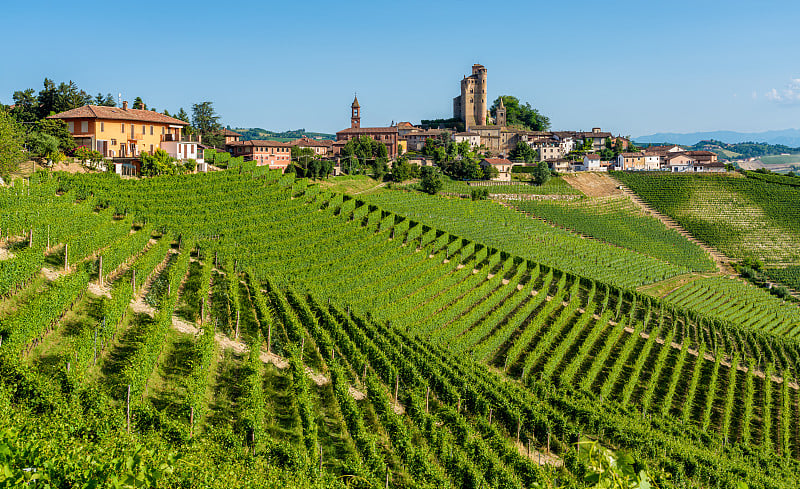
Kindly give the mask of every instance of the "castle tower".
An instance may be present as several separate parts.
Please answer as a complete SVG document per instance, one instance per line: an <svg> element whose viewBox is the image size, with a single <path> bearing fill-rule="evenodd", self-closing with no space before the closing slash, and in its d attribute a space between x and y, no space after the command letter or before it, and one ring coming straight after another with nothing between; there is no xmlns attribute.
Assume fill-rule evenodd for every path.
<svg viewBox="0 0 800 489"><path fill-rule="evenodd" d="M453 99L454 117L460 119L465 122L466 127L485 124L488 110L487 97L487 71L485 67L479 64L472 65L472 73L469 77L464 77L461 82L461 94Z"/></svg>
<svg viewBox="0 0 800 489"><path fill-rule="evenodd" d="M496 110L496 116L495 121L496 125L504 127L507 125L507 114L506 109L504 106L502 96L500 98L499 104Z"/></svg>
<svg viewBox="0 0 800 489"><path fill-rule="evenodd" d="M360 106L356 95L353 102L351 105L351 128L360 128Z"/></svg>

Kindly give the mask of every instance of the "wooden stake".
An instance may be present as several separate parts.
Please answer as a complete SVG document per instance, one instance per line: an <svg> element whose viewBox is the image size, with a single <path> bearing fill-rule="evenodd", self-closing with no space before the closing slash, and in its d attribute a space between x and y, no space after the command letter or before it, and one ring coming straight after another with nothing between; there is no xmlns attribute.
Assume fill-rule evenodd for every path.
<svg viewBox="0 0 800 489"><path fill-rule="evenodd" d="M461 398L458 399L457 412L460 413L461 407Z"/></svg>
<svg viewBox="0 0 800 489"><path fill-rule="evenodd" d="M489 413L489 424L493 423L492 422L492 416L493 410L490 406Z"/></svg>
<svg viewBox="0 0 800 489"><path fill-rule="evenodd" d="M30 229L29 240L29 247L32 247L33 245L33 228Z"/></svg>
<svg viewBox="0 0 800 489"><path fill-rule="evenodd" d="M399 404L398 398L399 384L399 373L396 377L395 392L395 396L394 394L396 404Z"/></svg>
<svg viewBox="0 0 800 489"><path fill-rule="evenodd" d="M237 309L236 322L235 339L238 340L240 332L240 310Z"/></svg>
<svg viewBox="0 0 800 489"><path fill-rule="evenodd" d="M272 323L270 322L268 326L267 346L268 353L271 353L271 335Z"/></svg>
<svg viewBox="0 0 800 489"><path fill-rule="evenodd" d="M98 269L98 284L101 288L103 285L103 260L102 253L99 258Z"/></svg>
<svg viewBox="0 0 800 489"><path fill-rule="evenodd" d="M194 415L194 406L190 407L190 435L193 435Z"/></svg>
<svg viewBox="0 0 800 489"><path fill-rule="evenodd" d="M47 248L49 251L50 247L50 224L48 224L47 233ZM0 234L1 236L1 232Z"/></svg>
<svg viewBox="0 0 800 489"><path fill-rule="evenodd" d="M67 373L70 373L71 367L71 366L70 362L67 362L67 366L66 367Z"/></svg>
<svg viewBox="0 0 800 489"><path fill-rule="evenodd" d="M429 413L429 396L430 390L429 386L426 386L426 413Z"/></svg>
<svg viewBox="0 0 800 489"><path fill-rule="evenodd" d="M388 489L389 485L389 478L390 474L389 469L387 466L386 470L385 489Z"/></svg>
<svg viewBox="0 0 800 489"><path fill-rule="evenodd" d="M130 403L131 387L129 383L127 386L127 392L126 413L126 428L129 433L130 431Z"/></svg>
<svg viewBox="0 0 800 489"><path fill-rule="evenodd" d="M135 295L136 289L136 270L134 269L132 269L132 288Z"/></svg>
<svg viewBox="0 0 800 489"><path fill-rule="evenodd" d="M302 361L304 353L304 348L305 338L303 335L301 342L301 355L300 353L301 361Z"/></svg>
<svg viewBox="0 0 800 489"><path fill-rule="evenodd" d="M363 368L362 381L366 378L367 372L367 365L365 362ZM1 341L1 337L0 339Z"/></svg>
<svg viewBox="0 0 800 489"><path fill-rule="evenodd" d="M516 436L518 444L520 441L521 422L520 420L518 417L517 432L517 436Z"/></svg>
<svg viewBox="0 0 800 489"><path fill-rule="evenodd" d="M551 434L548 428L547 448L547 452L549 456L550 453L550 442Z"/></svg>
<svg viewBox="0 0 800 489"><path fill-rule="evenodd" d="M64 248L64 266L66 271L69 271L68 251L68 243L65 243Z"/></svg>

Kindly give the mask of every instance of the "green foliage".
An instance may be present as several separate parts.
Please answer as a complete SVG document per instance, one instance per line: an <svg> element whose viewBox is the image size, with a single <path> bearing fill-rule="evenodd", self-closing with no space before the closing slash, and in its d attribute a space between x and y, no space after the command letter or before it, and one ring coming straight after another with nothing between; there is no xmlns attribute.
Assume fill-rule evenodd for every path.
<svg viewBox="0 0 800 489"><path fill-rule="evenodd" d="M417 164L413 164L409 163L408 159L400 157L393 165L391 174L393 181L400 183L414 178L418 178L420 173L420 166Z"/></svg>
<svg viewBox="0 0 800 489"><path fill-rule="evenodd" d="M58 141L58 150L64 154L71 152L75 147L75 142L67 127L67 123L65 121L56 119L42 119L35 124L33 131L29 134L42 134L55 137Z"/></svg>
<svg viewBox="0 0 800 489"><path fill-rule="evenodd" d="M532 180L535 184L540 185L544 185L550 180L551 176L551 172L547 163L542 161L536 165L535 170L531 172Z"/></svg>
<svg viewBox="0 0 800 489"><path fill-rule="evenodd" d="M650 489L652 481L643 464L636 461L630 454L620 451L613 452L601 446L595 441L581 441L578 445L578 457L587 467L589 473L584 477L584 481L589 484L595 489Z"/></svg>
<svg viewBox="0 0 800 489"><path fill-rule="evenodd" d="M152 155L143 152L140 157L141 161L141 176L175 175L183 173L188 170L186 166L178 164L176 159L171 157L165 150L157 148Z"/></svg>
<svg viewBox="0 0 800 489"><path fill-rule="evenodd" d="M23 146L24 134L21 125L16 122L5 109L0 109L0 176L4 177L18 168L20 162L24 160Z"/></svg>
<svg viewBox="0 0 800 489"><path fill-rule="evenodd" d="M489 194L489 192L487 188L478 188L471 190L471 200L475 201L476 200L484 200L488 198Z"/></svg>
<svg viewBox="0 0 800 489"><path fill-rule="evenodd" d="M443 183L438 169L426 166L421 168L420 171L421 178L420 185L422 191L429 194L434 195L442 189Z"/></svg>
<svg viewBox="0 0 800 489"><path fill-rule="evenodd" d="M136 109L140 110L144 108L144 103L141 97L137 96L134 100L132 105L132 109Z"/></svg>
<svg viewBox="0 0 800 489"><path fill-rule="evenodd" d="M534 162L537 158L537 153L530 145L522 141L517 143L516 147L510 153L509 157L516 160L523 160L527 163Z"/></svg>
<svg viewBox="0 0 800 489"><path fill-rule="evenodd" d="M521 104L518 98L510 95L502 95L495 100L490 108L491 117L496 117L496 111L501 98L506 109L507 121L508 125L534 131L545 131L549 129L550 125L549 118L541 114L535 109L531 107L530 103Z"/></svg>

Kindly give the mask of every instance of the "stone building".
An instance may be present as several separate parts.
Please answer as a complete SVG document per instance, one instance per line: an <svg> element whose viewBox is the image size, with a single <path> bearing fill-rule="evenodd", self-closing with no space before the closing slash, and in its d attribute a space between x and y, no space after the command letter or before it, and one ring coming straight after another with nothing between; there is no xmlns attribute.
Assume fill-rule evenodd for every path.
<svg viewBox="0 0 800 489"><path fill-rule="evenodd" d="M465 124L467 132L475 125L485 125L488 113L487 90L487 71L485 67L479 64L472 65L472 74L463 78L461 82L461 94L453 99L453 117L462 120Z"/></svg>
<svg viewBox="0 0 800 489"><path fill-rule="evenodd" d="M333 144L333 148L334 154L337 154L348 140L360 137L366 135L386 146L388 156L391 160L396 157L398 153L398 146L399 136L397 126L381 127L361 127L360 118L360 105L356 96L351 106L351 128L336 132L337 142Z"/></svg>

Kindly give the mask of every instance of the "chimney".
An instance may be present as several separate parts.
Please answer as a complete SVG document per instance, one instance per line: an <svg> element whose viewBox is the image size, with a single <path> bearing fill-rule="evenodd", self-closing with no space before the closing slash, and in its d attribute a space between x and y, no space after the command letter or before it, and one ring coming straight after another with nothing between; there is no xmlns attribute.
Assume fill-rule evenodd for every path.
<svg viewBox="0 0 800 489"><path fill-rule="evenodd" d="M146 104L142 103L142 110L146 110Z"/></svg>
<svg viewBox="0 0 800 489"><path fill-rule="evenodd" d="M123 101L122 108L123 110L127 111L128 109L128 103L127 101Z"/></svg>

